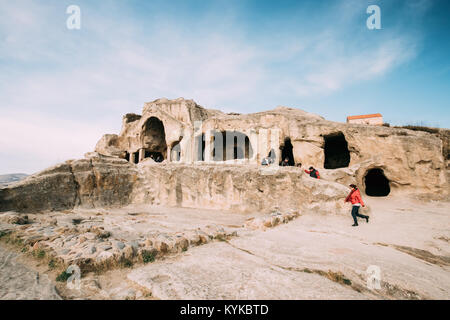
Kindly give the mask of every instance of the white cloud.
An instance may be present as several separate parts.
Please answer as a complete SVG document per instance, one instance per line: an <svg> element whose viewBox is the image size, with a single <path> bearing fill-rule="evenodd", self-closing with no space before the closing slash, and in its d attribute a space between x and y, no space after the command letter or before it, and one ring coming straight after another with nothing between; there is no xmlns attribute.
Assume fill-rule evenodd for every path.
<svg viewBox="0 0 450 320"><path fill-rule="evenodd" d="M408 43L401 39L383 42L375 51L371 48L347 54L343 53L335 56L331 59L324 59L323 62L308 73L300 81L294 82L295 89L297 90L298 94L304 96L308 95L325 94L338 90L344 87L360 81L369 80L384 75L395 67L414 58L416 51L412 43ZM327 51L331 48L322 48L321 50Z"/></svg>
<svg viewBox="0 0 450 320"><path fill-rule="evenodd" d="M96 12L82 4L82 22L81 33L65 31L64 9L60 12L52 6L27 2L3 2L0 17L0 36L7 41L0 42L0 110L2 114L0 125L4 134L0 139L0 146L4 153L21 153L34 154L50 164L56 158L61 159L77 157L92 149L101 134L119 132L121 114L139 111L144 102L164 96L168 98L192 98L206 107L243 112L253 111L256 106L263 107L268 99L274 101L286 95L298 98L332 93L356 82L369 80L384 75L397 66L413 58L416 52L415 40L393 31L373 43L357 33L351 38L354 26L350 22L359 17L356 13L359 6L346 6L330 9L342 11L346 18L336 24L320 26L315 31L257 40L250 39L242 34L234 15L216 23L228 28L227 32L214 29L218 16L208 16L201 33L193 35L176 22L164 21L160 15L152 30L139 30L139 22L125 16L107 16L108 10ZM11 163L5 158L0 160L1 168L11 168ZM43 169L30 165L30 170Z"/></svg>

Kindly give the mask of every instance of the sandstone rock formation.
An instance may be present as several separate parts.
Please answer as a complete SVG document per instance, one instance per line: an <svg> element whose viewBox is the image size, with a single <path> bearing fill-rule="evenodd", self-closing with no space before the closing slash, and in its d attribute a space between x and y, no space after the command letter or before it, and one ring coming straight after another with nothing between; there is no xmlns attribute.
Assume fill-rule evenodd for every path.
<svg viewBox="0 0 450 320"><path fill-rule="evenodd" d="M113 156L122 150L122 156L131 162L138 163L155 152L161 152L168 162L197 163L243 163L256 165L273 150L278 161L287 157L292 164L299 162L308 167L311 165L319 169L353 168L354 181L365 188L364 178L371 169L380 169L389 181L392 191L447 192L446 168L443 155L447 150L441 139L431 133L396 128L340 123L328 121L319 116L296 109L280 107L270 111L244 115L234 114L225 114L219 111L204 109L191 100L179 99L173 100L161 99L145 104L142 116L128 114L124 117L122 130L119 135L106 135L97 143L96 151L101 154ZM152 133L146 128L150 124L155 129ZM234 137L234 144L226 140ZM165 137L165 141L161 141L161 137Z"/></svg>
<svg viewBox="0 0 450 320"><path fill-rule="evenodd" d="M22 181L11 188L0 189L1 203L0 207L2 211L32 212L46 210L63 210L77 207L90 208L127 205L133 203L138 204L142 203L158 205L229 210L245 212L258 211L267 212L276 208L284 209L299 208L315 202L320 202L320 208L324 209L328 206L337 209L342 208L343 203L335 204L335 200L344 198L348 189L341 184L322 180L313 179L308 176L300 174L296 168L287 168L275 174L263 175L257 166L208 165L198 166L170 163L162 164L147 162L135 166L122 159L99 156L95 158L70 161L45 170Z"/></svg>
<svg viewBox="0 0 450 320"><path fill-rule="evenodd" d="M96 207L127 204L137 177L136 171L131 164L121 159L115 158L109 158L105 159L97 157L77 160L70 160L28 177L9 188L0 189L0 211L7 211L30 212L48 210L60 210L69 209L77 206Z"/></svg>
<svg viewBox="0 0 450 320"><path fill-rule="evenodd" d="M144 203L171 206L213 208L245 212L254 210L269 211L273 209L314 208L319 210L338 212L342 207L348 184L355 183L369 195L382 196L392 193L433 193L444 197L448 195L447 167L443 154L443 142L438 136L425 132L396 128L340 123L328 121L319 116L298 109L279 107L273 110L251 114L228 114L215 110L204 109L193 101L180 98L175 100L159 99L144 105L142 115L130 114L124 115L120 134L106 134L98 141L94 152L86 154L85 159L67 161L29 177L12 186L0 190L0 211L15 211L26 212L67 209L79 206L89 208ZM323 179L315 180L302 171L312 165L319 170ZM275 166L261 167L261 160L269 154L275 157ZM286 157L291 165L302 162L303 168L278 166L278 162Z"/></svg>

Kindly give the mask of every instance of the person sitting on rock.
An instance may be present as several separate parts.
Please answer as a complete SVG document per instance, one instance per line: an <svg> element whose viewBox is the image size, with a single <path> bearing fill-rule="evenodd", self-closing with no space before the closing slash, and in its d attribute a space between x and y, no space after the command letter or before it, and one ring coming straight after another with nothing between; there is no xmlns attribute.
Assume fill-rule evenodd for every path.
<svg viewBox="0 0 450 320"><path fill-rule="evenodd" d="M286 158L282 161L281 166L285 167L283 166L289 166L289 162L288 158Z"/></svg>
<svg viewBox="0 0 450 320"><path fill-rule="evenodd" d="M275 156L273 152L271 152L273 151L269 152L268 156L262 159L262 160L261 164L264 165L269 165L274 163L274 160Z"/></svg>
<svg viewBox="0 0 450 320"><path fill-rule="evenodd" d="M364 218L368 224L369 220L369 216L360 214L358 212L361 205L365 208L365 205L360 194L360 192L355 184L351 184L350 186L351 190L348 196L346 197L345 202L350 202L352 203L352 207L351 214L354 220L354 224L351 226L358 226L357 217Z"/></svg>
<svg viewBox="0 0 450 320"><path fill-rule="evenodd" d="M320 179L320 177L319 173L315 168L311 166L309 169L310 170L303 170L312 177L315 178Z"/></svg>

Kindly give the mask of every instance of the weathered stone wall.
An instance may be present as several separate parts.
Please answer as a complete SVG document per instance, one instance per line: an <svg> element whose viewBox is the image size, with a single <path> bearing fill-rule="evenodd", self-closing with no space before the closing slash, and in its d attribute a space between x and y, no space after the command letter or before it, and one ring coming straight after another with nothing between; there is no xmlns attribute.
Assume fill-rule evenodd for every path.
<svg viewBox="0 0 450 320"><path fill-rule="evenodd" d="M96 151L85 159L70 161L48 169L6 189L0 189L0 211L14 210L21 211L61 210L76 206L95 207L125 205L131 203L146 203L159 205L221 209L243 211L270 210L277 206L284 209L316 206L318 210L338 211L349 183L356 183L363 192L366 173L373 168L381 169L389 182L391 192L430 193L446 196L449 190L447 165L444 158L448 149L448 130L438 135L431 133L398 128L329 122L317 115L291 108L279 107L273 110L252 114L226 114L219 111L204 109L191 100L179 99L174 100L160 99L144 105L143 115L129 114L124 116L122 129L119 135L104 135L97 144ZM211 132L234 132L246 137L251 145L252 155L248 151L248 159L243 159L209 163L213 149ZM302 170L292 167L280 168L272 174L265 174L259 164L272 148L279 162L286 137L292 142L294 160L303 164L303 169L312 166L318 168L324 179L316 180L305 175ZM347 163L350 156L348 168L324 169L325 155L325 137L338 135L345 138ZM169 158L163 163L154 163L144 159L145 148L161 151L166 148L165 156L171 155L171 148L178 144L181 155L180 162L171 163ZM196 161L196 145L201 134L205 134L204 161ZM164 127L164 135L160 129L157 135L145 124L153 117L159 118ZM122 159L128 153L130 162ZM139 164L130 163L137 160Z"/></svg>
<svg viewBox="0 0 450 320"><path fill-rule="evenodd" d="M409 192L447 192L448 187L445 172L445 163L441 152L442 148L442 141L434 135L424 132L417 132L409 130L374 126L346 125L335 123L328 124L317 124L300 127L297 132L297 138L293 139L295 160L307 166L311 165L323 171L324 157L323 147L324 141L322 136L337 132L342 132L347 140L351 158L349 168L354 167L359 168L355 175L357 184L364 189L364 176L370 168L381 168L391 183L394 192L402 191ZM306 153L307 157L303 157Z"/></svg>
<svg viewBox="0 0 450 320"><path fill-rule="evenodd" d="M0 212L8 211L29 212L70 209L79 206L89 208L126 205L130 203L132 190L137 180L137 173L135 168L125 160L111 158L107 159L95 158L67 161L31 176L7 188L0 189Z"/></svg>
<svg viewBox="0 0 450 320"><path fill-rule="evenodd" d="M320 204L319 209L333 208L338 211L342 207L344 198L347 194L348 188L335 182L313 179L299 169L292 167L279 167L275 172L261 171L261 167L254 166L212 165L194 165L144 163L138 166L140 171L138 186L134 189L133 202L157 205L185 207L218 209L245 212L258 211L263 212L272 210L277 207L281 209L296 209L305 207L315 204Z"/></svg>
<svg viewBox="0 0 450 320"><path fill-rule="evenodd" d="M218 209L245 212L258 211L265 212L275 209L297 209L319 204L318 209L339 211L342 207L344 198L348 189L342 185L334 182L311 178L296 168L279 168L274 172L267 172L256 166L159 164L149 161L143 162L137 166L130 164L124 160L100 157L91 158L66 162L32 176L17 184L5 189L0 189L0 211L36 212L37 211L70 209L78 206L88 208L115 206L122 206L132 203L142 203L168 206Z"/></svg>
<svg viewBox="0 0 450 320"><path fill-rule="evenodd" d="M43 171L38 174L29 177L7 188L0 189L0 211L32 212L46 210L63 210L73 207L77 196L77 190L71 168L69 164L64 163L55 166Z"/></svg>
<svg viewBox="0 0 450 320"><path fill-rule="evenodd" d="M142 117L135 115L125 122L118 138L113 135L102 137L95 151L108 155L117 155L118 150L134 152L144 147L141 142L143 133L142 128L146 120L154 116L161 120L165 128L167 149L166 155L170 155L170 148L182 139L179 145L181 163L192 163L196 161L198 136L204 134L205 138L204 157L205 163L213 159L212 153L214 148L213 132L237 132L248 137L253 153L246 161L234 161L243 164L258 165L272 148L276 155L276 162L280 161L285 139L289 137L293 147L294 163L302 163L305 168L312 166L324 171L325 155L325 136L342 133L347 143L350 157L349 168L357 165L358 171L354 174L355 182L363 189L365 176L370 168L380 168L391 183L392 191L448 193L445 157L448 143L445 139L447 131L440 130L440 136L427 132L379 126L340 123L328 121L321 117L298 109L279 107L273 110L251 114L226 114L219 111L204 109L191 100L179 99L174 100L160 99L145 104Z"/></svg>

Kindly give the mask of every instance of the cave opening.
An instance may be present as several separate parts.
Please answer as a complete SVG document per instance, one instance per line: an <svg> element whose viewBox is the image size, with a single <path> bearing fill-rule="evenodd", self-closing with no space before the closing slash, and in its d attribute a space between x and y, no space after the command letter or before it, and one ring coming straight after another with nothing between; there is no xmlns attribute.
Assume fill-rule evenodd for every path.
<svg viewBox="0 0 450 320"><path fill-rule="evenodd" d="M212 141L213 145L212 150L212 156L214 161L221 161L243 159L250 159L253 155L253 150L248 136L243 133L236 131L225 131L219 132L217 131L213 133L213 137Z"/></svg>
<svg viewBox="0 0 450 320"><path fill-rule="evenodd" d="M288 165L290 166L294 166L295 164L293 152L293 145L292 145L290 137L286 137L283 145L281 148L282 153L281 154L281 161L283 161L286 159L288 159Z"/></svg>
<svg viewBox="0 0 450 320"><path fill-rule="evenodd" d="M164 158L162 153L160 152L153 152L145 149L144 158L150 158L154 160L156 162L162 162Z"/></svg>
<svg viewBox="0 0 450 320"><path fill-rule="evenodd" d="M202 134L195 137L195 151L196 149L195 156L195 161L204 161L205 159L205 135L203 132Z"/></svg>
<svg viewBox="0 0 450 320"><path fill-rule="evenodd" d="M139 151L135 152L133 154L133 160L135 164L138 164L139 162Z"/></svg>
<svg viewBox="0 0 450 320"><path fill-rule="evenodd" d="M325 140L324 149L325 156L324 167L326 169L334 169L348 167L350 162L350 153L348 149L348 144L343 133L341 132L336 133L324 136L324 142Z"/></svg>
<svg viewBox="0 0 450 320"><path fill-rule="evenodd" d="M365 191L368 196L381 197L387 196L390 192L390 186L389 181L386 177L382 169L375 168L369 170L366 175L364 179L365 183Z"/></svg>
<svg viewBox="0 0 450 320"><path fill-rule="evenodd" d="M177 141L173 143L171 149L171 161L175 161L176 162L181 160L181 150L180 141Z"/></svg>
<svg viewBox="0 0 450 320"><path fill-rule="evenodd" d="M156 117L151 117L144 123L141 137L142 141L142 145L145 150L145 157L149 157L154 154L155 159L160 155L164 159L166 158L167 150L165 131L164 126L162 121Z"/></svg>

